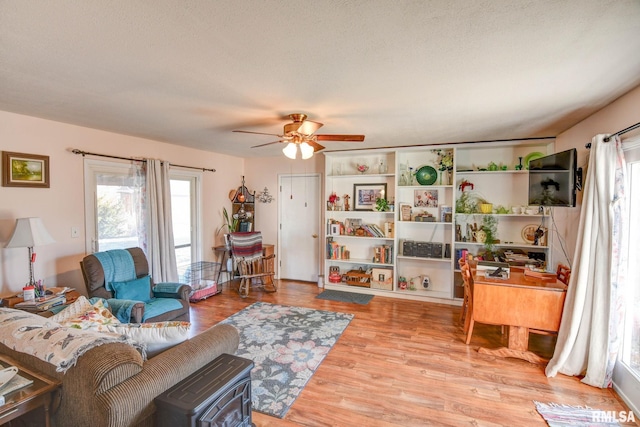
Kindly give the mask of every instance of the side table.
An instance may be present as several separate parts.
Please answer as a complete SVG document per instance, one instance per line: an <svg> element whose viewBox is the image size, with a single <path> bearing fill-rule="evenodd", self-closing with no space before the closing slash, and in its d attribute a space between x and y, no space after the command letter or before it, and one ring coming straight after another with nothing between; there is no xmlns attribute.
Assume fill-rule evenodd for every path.
<svg viewBox="0 0 640 427"><path fill-rule="evenodd" d="M6 423L26 413L38 408L43 407L45 416L44 425L50 427L50 408L54 392L60 387L61 382L24 367L9 357L4 355L0 355L0 365L4 368L11 366L16 366L19 370L18 374L28 379L33 380L33 383L27 386L9 393L5 395L5 404L0 407L0 424Z"/></svg>
<svg viewBox="0 0 640 427"><path fill-rule="evenodd" d="M220 265L216 279L219 289L221 289L220 277L222 273L226 273L228 276L228 281L231 281L233 277L233 272L227 269L227 260L231 258L231 251L229 247L223 246L216 246L212 248L216 254L216 258Z"/></svg>
<svg viewBox="0 0 640 427"><path fill-rule="evenodd" d="M3 298L2 301L2 306L17 309L22 309L14 304L16 304L23 301L22 297L14 296L13 297ZM66 302L65 302L64 306L68 305L74 302L81 294L76 290L71 290L65 293ZM39 315L45 317L49 317L53 316L54 312L49 310L43 310L37 311L25 310ZM58 306L63 308L63 305Z"/></svg>

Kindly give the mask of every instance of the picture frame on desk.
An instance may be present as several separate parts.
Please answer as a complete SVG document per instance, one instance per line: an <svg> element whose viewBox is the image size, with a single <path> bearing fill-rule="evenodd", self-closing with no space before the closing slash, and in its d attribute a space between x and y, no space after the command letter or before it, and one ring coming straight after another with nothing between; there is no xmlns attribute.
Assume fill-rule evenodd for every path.
<svg viewBox="0 0 640 427"><path fill-rule="evenodd" d="M387 186L386 182L381 184L354 184L354 192L353 203L355 211L371 211L376 205L376 198L386 198L387 190Z"/></svg>
<svg viewBox="0 0 640 427"><path fill-rule="evenodd" d="M50 188L49 171L49 156L12 152L2 151L2 185L5 187L21 187Z"/></svg>

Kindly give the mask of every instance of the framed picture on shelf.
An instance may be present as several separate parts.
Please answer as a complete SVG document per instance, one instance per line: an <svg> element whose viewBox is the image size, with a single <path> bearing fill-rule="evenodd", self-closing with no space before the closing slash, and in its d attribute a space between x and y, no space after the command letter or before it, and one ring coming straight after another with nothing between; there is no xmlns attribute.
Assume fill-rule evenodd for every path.
<svg viewBox="0 0 640 427"><path fill-rule="evenodd" d="M375 207L377 198L386 198L387 183L383 183L381 184L354 184L354 199L353 197L354 210L359 211L366 211L371 210Z"/></svg>
<svg viewBox="0 0 640 427"><path fill-rule="evenodd" d="M438 190L431 190L416 189L414 192L414 207L438 208Z"/></svg>
<svg viewBox="0 0 640 427"><path fill-rule="evenodd" d="M2 185L6 187L23 187L46 188L50 188L49 177L49 156L38 155L3 151L2 156Z"/></svg>
<svg viewBox="0 0 640 427"><path fill-rule="evenodd" d="M404 203L400 205L400 220L403 221L411 221L411 205L409 204Z"/></svg>

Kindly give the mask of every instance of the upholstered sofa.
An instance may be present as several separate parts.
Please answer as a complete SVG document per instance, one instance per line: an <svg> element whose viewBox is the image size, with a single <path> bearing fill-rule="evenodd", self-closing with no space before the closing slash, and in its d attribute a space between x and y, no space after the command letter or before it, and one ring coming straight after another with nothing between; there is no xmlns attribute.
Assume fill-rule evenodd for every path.
<svg viewBox="0 0 640 427"><path fill-rule="evenodd" d="M52 419L54 427L151 426L155 424L155 405L153 399L223 353L235 354L239 343L239 335L236 329L229 325L221 324L213 327L145 361L137 348L126 342L109 342L92 348L79 356L76 362L63 373L54 365L26 352L13 350L13 345L0 344L0 352L22 364L61 381L62 386L52 405ZM27 316L35 316L27 320L36 324L45 318L33 314L15 311L5 314L5 319ZM65 337L77 330L70 328L56 328L52 329ZM43 425L41 419L28 425Z"/></svg>
<svg viewBox="0 0 640 427"><path fill-rule="evenodd" d="M189 297L192 290L189 285L172 283L160 284L155 284L153 280L149 275L149 265L145 254L141 248L136 247L123 250L108 251L91 254L84 257L80 265L89 298L94 297L107 299L113 312L117 312L120 307L127 308L127 302L130 315L130 321L135 323L146 322L157 322L170 320L181 321L189 321ZM124 285L128 283L136 283L142 280L147 279L147 291L139 299L144 301L137 302L120 298L115 290L109 287L108 281L100 256L106 254L120 252L129 253L132 261L128 278L133 279L140 279L127 282L119 282ZM126 293L131 296L131 291Z"/></svg>

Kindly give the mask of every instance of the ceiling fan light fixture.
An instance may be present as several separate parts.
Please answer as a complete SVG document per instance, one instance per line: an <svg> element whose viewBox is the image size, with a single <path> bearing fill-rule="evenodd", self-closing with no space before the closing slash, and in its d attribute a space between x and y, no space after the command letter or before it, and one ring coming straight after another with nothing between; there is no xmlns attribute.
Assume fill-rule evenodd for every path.
<svg viewBox="0 0 640 427"><path fill-rule="evenodd" d="M300 148L302 159L306 160L307 159L311 159L309 158L313 157L314 152L314 148L306 142L302 142L300 145Z"/></svg>
<svg viewBox="0 0 640 427"><path fill-rule="evenodd" d="M297 156L297 147L295 143L291 142L289 142L282 150L285 156L293 160L295 160Z"/></svg>

